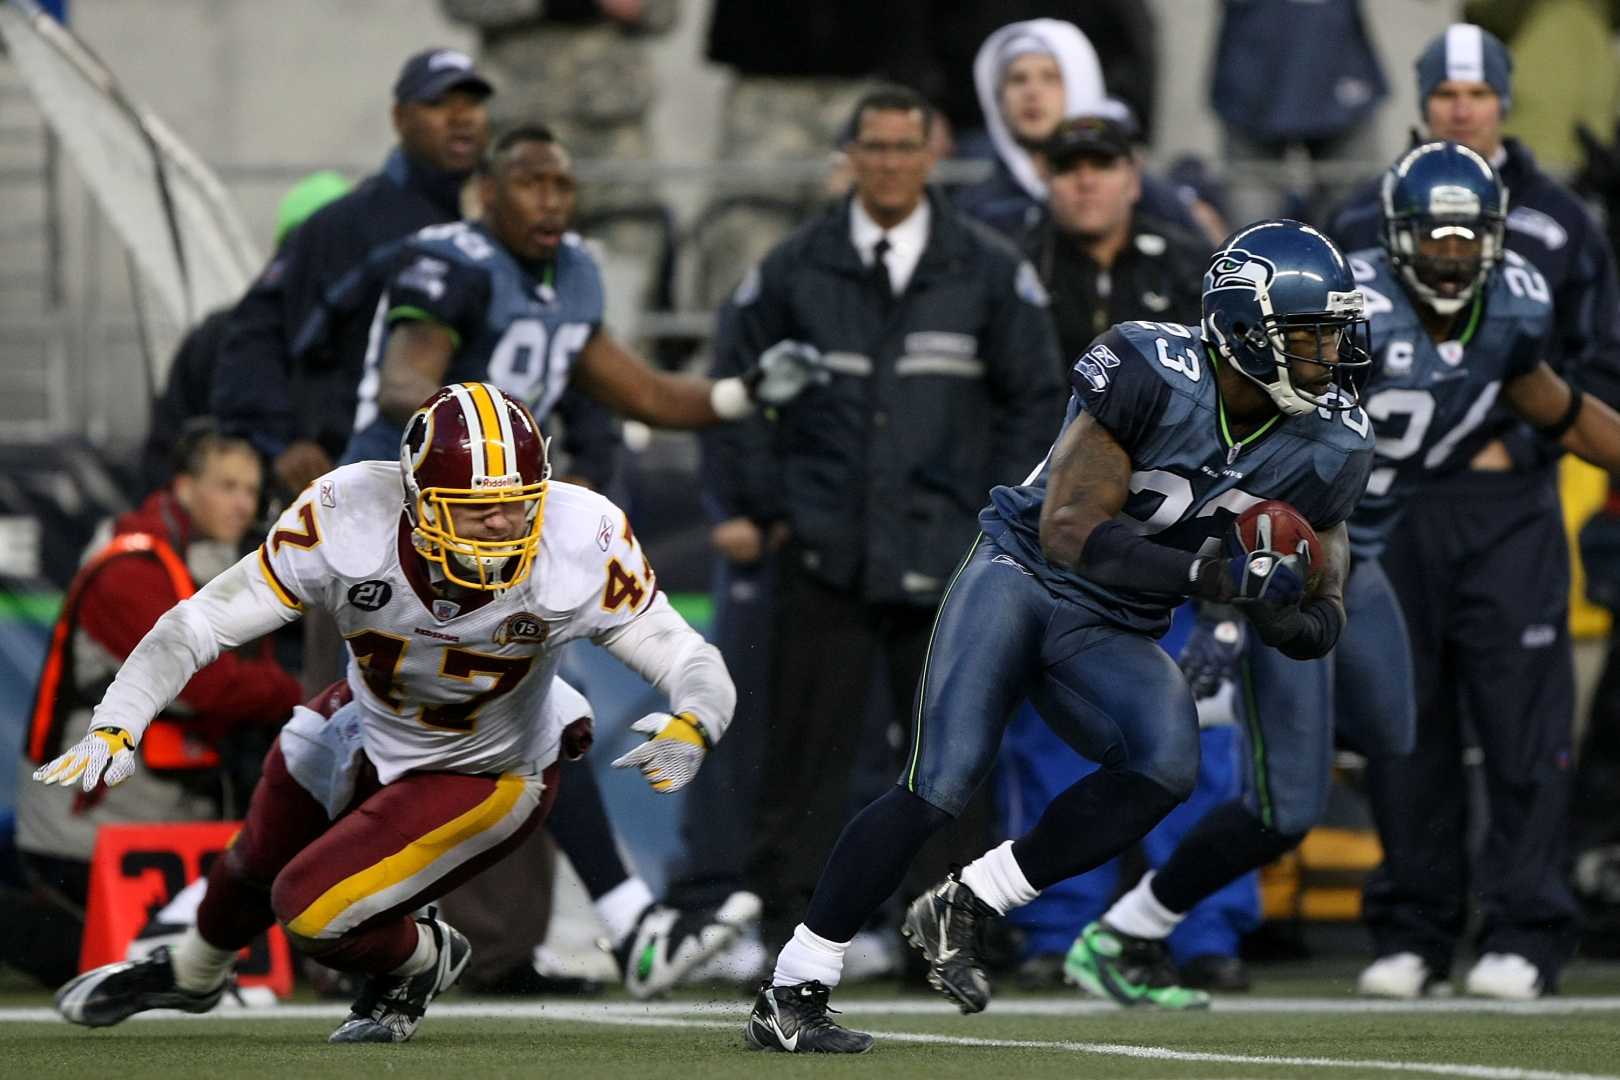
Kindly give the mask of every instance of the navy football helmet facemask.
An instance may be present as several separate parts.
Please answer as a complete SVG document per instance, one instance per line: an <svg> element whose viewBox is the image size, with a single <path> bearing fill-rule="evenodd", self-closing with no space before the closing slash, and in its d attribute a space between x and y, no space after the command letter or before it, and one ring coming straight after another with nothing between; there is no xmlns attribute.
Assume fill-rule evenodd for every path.
<svg viewBox="0 0 1620 1080"><path fill-rule="evenodd" d="M1385 175L1382 187L1383 228L1381 242L1403 282L1416 298L1441 315L1453 315L1469 302L1503 254L1505 239L1506 192L1488 162L1473 150L1452 142L1431 142L1410 150ZM1458 257L1422 253L1422 241L1441 241L1457 237L1468 254Z"/></svg>
<svg viewBox="0 0 1620 1080"><path fill-rule="evenodd" d="M1281 412L1297 416L1318 408L1341 411L1357 405L1358 379L1370 364L1370 336L1361 296L1344 255L1322 233L1297 221L1278 219L1258 223L1233 234L1214 255L1204 279L1202 326L1206 343L1222 358L1263 388ZM1325 367L1324 375L1303 383L1291 364L1297 361Z"/></svg>

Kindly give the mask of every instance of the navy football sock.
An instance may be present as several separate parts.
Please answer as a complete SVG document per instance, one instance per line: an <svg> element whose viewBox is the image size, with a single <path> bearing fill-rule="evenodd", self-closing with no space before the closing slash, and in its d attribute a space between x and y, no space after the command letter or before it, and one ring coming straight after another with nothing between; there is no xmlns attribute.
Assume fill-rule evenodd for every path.
<svg viewBox="0 0 1620 1080"><path fill-rule="evenodd" d="M1048 806L1032 829L1014 842L1012 851L1029 884L1039 890L1100 865L1135 843L1181 801L1158 783L1136 772L1098 769L1059 794Z"/></svg>
<svg viewBox="0 0 1620 1080"><path fill-rule="evenodd" d="M1281 834L1262 824L1238 799L1214 808L1183 837L1164 866L1155 874L1151 886L1154 896L1171 912L1186 913L1197 903L1240 876L1271 862L1299 844L1304 834Z"/></svg>
<svg viewBox="0 0 1620 1080"><path fill-rule="evenodd" d="M898 785L864 808L845 828L827 862L805 915L804 924L814 933L837 943L851 940L874 911L900 887L909 866L928 838L950 821L952 816Z"/></svg>
<svg viewBox="0 0 1620 1080"><path fill-rule="evenodd" d="M629 877L629 872L620 856L615 834L607 817L601 793L588 761L560 762L558 796L546 822L546 828L581 880L592 900L598 900Z"/></svg>

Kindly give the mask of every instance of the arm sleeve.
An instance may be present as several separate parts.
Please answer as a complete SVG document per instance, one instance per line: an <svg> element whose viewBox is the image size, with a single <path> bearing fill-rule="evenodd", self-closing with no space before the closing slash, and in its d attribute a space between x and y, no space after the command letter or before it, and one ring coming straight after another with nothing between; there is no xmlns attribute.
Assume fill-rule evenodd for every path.
<svg viewBox="0 0 1620 1080"><path fill-rule="evenodd" d="M718 742L730 724L736 701L736 690L719 652L679 616L661 592L633 621L598 636L596 642L669 698L672 713L690 712L703 727L711 743Z"/></svg>
<svg viewBox="0 0 1620 1080"><path fill-rule="evenodd" d="M776 424L761 411L738 422L712 426L699 432L702 451L702 475L708 510L717 521L745 515L763 523L784 516L780 483L781 463L776 451ZM781 292L776 259L770 259L749 271L731 299L719 307L710 376L716 379L740 375L756 365L759 354L776 342L795 336L789 306Z"/></svg>
<svg viewBox="0 0 1620 1080"><path fill-rule="evenodd" d="M1158 426L1171 391L1157 372L1151 370L1136 348L1115 327L1095 339L1090 348L1075 361L1070 371L1070 383L1081 407L1095 418L1133 459L1146 439ZM1214 377L1203 357L1198 357L1202 377ZM1186 347L1198 349L1197 341L1190 341Z"/></svg>
<svg viewBox="0 0 1620 1080"><path fill-rule="evenodd" d="M1021 261L999 288L982 351L988 365L994 407L991 484L1017 484L1045 455L1055 434L1053 404L1062 396L1061 361L1046 292L1029 261Z"/></svg>
<svg viewBox="0 0 1620 1080"><path fill-rule="evenodd" d="M124 727L138 740L152 719L170 705L197 673L215 661L223 650L256 639L297 617L298 613L275 596L261 573L257 553L238 562L191 597L166 611L132 650L95 711L91 724Z"/></svg>

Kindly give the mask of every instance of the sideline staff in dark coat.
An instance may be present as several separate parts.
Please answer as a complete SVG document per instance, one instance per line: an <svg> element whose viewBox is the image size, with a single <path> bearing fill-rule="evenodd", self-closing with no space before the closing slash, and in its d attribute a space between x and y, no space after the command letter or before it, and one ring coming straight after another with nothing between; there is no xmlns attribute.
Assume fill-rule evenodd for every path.
<svg viewBox="0 0 1620 1080"><path fill-rule="evenodd" d="M769 738L749 877L766 902L766 935L774 945L810 891L845 815L847 788L875 663L885 661L898 717L906 716L924 657L933 614L951 573L977 531L976 513L992 485L1020 480L1040 461L1057 425L1049 404L1060 392L1058 359L1044 291L1032 267L1008 245L928 191L930 107L909 89L883 88L863 97L850 128L856 192L784 240L739 287L731 331L719 344L719 364L741 371L771 347L814 347L825 359L833 379L782 410L774 428L761 420L742 426L725 452L746 466L731 477L743 489L727 496L758 527L788 534L777 595Z"/></svg>
<svg viewBox="0 0 1620 1080"><path fill-rule="evenodd" d="M461 220L461 189L483 154L490 133L486 103L493 89L464 54L448 49L428 49L407 59L394 86L393 122L400 140L378 173L361 182L353 192L323 208L292 233L230 318L212 395L213 412L225 432L247 438L272 461L275 479L292 493L332 467L350 434L367 333L382 281L372 278L316 343L300 339L332 295L349 272L363 273L368 252L428 225Z"/></svg>

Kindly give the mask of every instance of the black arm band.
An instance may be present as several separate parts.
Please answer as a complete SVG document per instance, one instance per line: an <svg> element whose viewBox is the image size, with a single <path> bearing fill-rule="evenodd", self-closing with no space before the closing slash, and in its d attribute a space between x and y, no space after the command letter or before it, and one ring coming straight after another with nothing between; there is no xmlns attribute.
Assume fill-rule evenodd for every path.
<svg viewBox="0 0 1620 1080"><path fill-rule="evenodd" d="M1120 521L1109 520L1094 528L1084 544L1078 569L1084 576L1100 584L1152 592L1189 595L1195 586L1194 567L1199 560L1195 554L1154 543L1136 535Z"/></svg>
<svg viewBox="0 0 1620 1080"><path fill-rule="evenodd" d="M1576 423L1584 403L1585 393L1571 384L1571 400L1563 415L1553 424L1537 429L1543 436L1554 441L1561 439Z"/></svg>
<svg viewBox="0 0 1620 1080"><path fill-rule="evenodd" d="M1299 608L1290 606L1280 607L1258 604L1248 610L1249 620L1261 640L1291 659L1308 660L1319 658L1330 652L1341 635L1345 622L1345 614L1340 603L1321 597L1306 600Z"/></svg>

